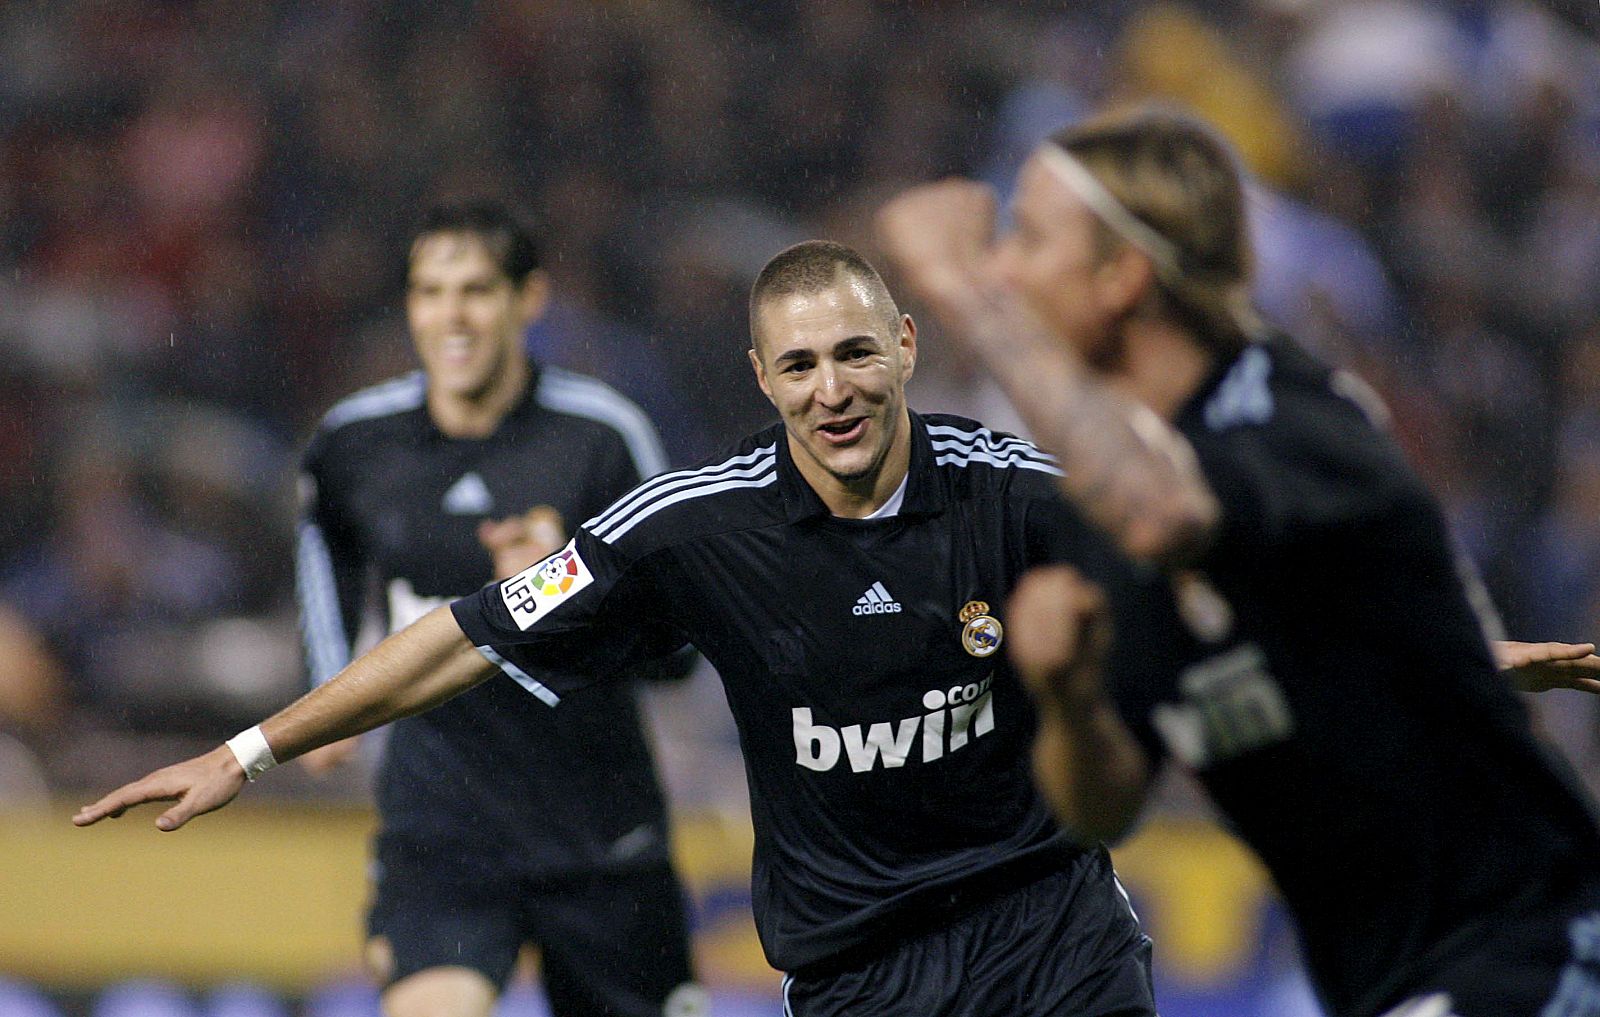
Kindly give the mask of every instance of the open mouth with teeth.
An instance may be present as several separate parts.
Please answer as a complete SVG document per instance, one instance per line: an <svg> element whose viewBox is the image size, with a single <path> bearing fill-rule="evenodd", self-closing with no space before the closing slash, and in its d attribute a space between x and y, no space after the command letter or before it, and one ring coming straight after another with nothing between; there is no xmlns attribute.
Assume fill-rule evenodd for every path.
<svg viewBox="0 0 1600 1017"><path fill-rule="evenodd" d="M857 417L846 420L830 422L818 425L817 429L825 441L834 445L844 445L853 442L861 437L864 432L868 417Z"/></svg>
<svg viewBox="0 0 1600 1017"><path fill-rule="evenodd" d="M438 348L441 359L447 364L460 365L470 362L476 345L472 337L456 334L445 337Z"/></svg>

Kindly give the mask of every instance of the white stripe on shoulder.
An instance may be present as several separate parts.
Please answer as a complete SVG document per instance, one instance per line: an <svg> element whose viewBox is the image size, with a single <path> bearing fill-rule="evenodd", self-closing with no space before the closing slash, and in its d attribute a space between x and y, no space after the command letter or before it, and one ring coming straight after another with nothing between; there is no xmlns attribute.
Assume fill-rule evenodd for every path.
<svg viewBox="0 0 1600 1017"><path fill-rule="evenodd" d="M610 387L595 379L554 367L542 367L536 398L540 405L548 409L584 417L610 426L623 437L641 480L657 475L667 468L666 455L655 429L646 415L632 402Z"/></svg>
<svg viewBox="0 0 1600 1017"><path fill-rule="evenodd" d="M296 590L300 606L303 636L312 686L320 685L332 677L350 661L350 644L346 636L336 586L331 556L321 529L313 523L303 522L298 529L296 568Z"/></svg>
<svg viewBox="0 0 1600 1017"><path fill-rule="evenodd" d="M553 707L559 704L560 698L554 691L536 680L508 660L488 645L480 645L475 648L490 662L547 705Z"/></svg>
<svg viewBox="0 0 1600 1017"><path fill-rule="evenodd" d="M1002 468L1026 469L1062 476L1056 457L1041 450L1028 440L1013 436L999 436L984 426L973 429L944 425L930 425L928 429L933 449L946 454L936 456L935 463L939 465L954 465L964 467L975 461Z"/></svg>
<svg viewBox="0 0 1600 1017"><path fill-rule="evenodd" d="M725 476L740 475L747 476L770 465L775 459L776 444L772 444L710 466L661 474L643 483L596 516L585 523L584 527L599 535L599 529L612 525L650 500L670 492Z"/></svg>
<svg viewBox="0 0 1600 1017"><path fill-rule="evenodd" d="M419 370L359 391L336 403L323 418L322 429L330 431L351 423L417 409L425 403L426 381L423 372Z"/></svg>
<svg viewBox="0 0 1600 1017"><path fill-rule="evenodd" d="M982 442L970 442L951 439L931 441L931 447L936 451L944 451L971 454L1024 458L1036 462L1049 465L1057 464L1057 460L1054 456L1026 443L1018 445L995 445Z"/></svg>
<svg viewBox="0 0 1600 1017"><path fill-rule="evenodd" d="M1053 461L1054 457L1027 439L993 432L985 427L957 427L947 424L929 424L928 437L938 440L944 438L972 445L982 445L994 452L1000 449L1021 449Z"/></svg>
<svg viewBox="0 0 1600 1017"><path fill-rule="evenodd" d="M774 460L768 460L764 465L751 467L728 479L689 488L659 499L625 519L619 520L606 534L595 531L595 535L607 543L613 543L646 519L664 509L681 502L740 488L757 489L769 486L779 478Z"/></svg>
<svg viewBox="0 0 1600 1017"><path fill-rule="evenodd" d="M1203 413L1206 424L1213 432L1245 424L1263 424L1273 417L1275 403L1269 384L1273 363L1265 349L1259 346L1250 346L1229 369L1204 407Z"/></svg>
<svg viewBox="0 0 1600 1017"><path fill-rule="evenodd" d="M984 463L999 468L1013 468L1040 472L1059 477L1065 475L1058 466L1014 455L997 456L981 451L974 451L966 453L955 452L935 457L935 465L952 465L964 468L974 462Z"/></svg>

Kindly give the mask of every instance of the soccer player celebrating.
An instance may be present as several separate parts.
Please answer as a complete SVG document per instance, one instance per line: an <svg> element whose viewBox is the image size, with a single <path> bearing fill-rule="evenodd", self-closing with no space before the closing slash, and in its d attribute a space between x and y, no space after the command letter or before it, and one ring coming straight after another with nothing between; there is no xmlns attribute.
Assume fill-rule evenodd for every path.
<svg viewBox="0 0 1600 1017"><path fill-rule="evenodd" d="M1499 634L1481 589L1453 552L1438 508L1382 430L1383 407L1360 381L1319 364L1249 311L1249 259L1239 177L1225 147L1193 120L1158 110L1136 110L1063 131L1036 150L1019 174L1011 231L994 244L994 199L984 187L956 179L914 190L890 202L879 218L884 238L908 279L994 371L1042 443L1062 456L1062 490L1129 553L1165 567L1169 580L1156 596L1057 567L1030 574L1009 606L1006 643L1042 703L1037 772L1066 827L1087 836L1116 837L1132 823L1157 764L1169 756L1198 775L1235 830L1262 856L1296 918L1314 985L1336 1016L1481 1017L1600 1014L1600 835L1586 799L1535 739L1522 705L1499 675L1487 636ZM1495 650L1527 687L1592 687L1593 646L1501 644ZM1104 657L1119 638L1161 662L1136 673Z"/></svg>
<svg viewBox="0 0 1600 1017"><path fill-rule="evenodd" d="M498 677L430 712L399 721L388 734L377 789L380 818L367 955L389 1017L487 1017L525 942L540 946L542 982L556 1017L608 1014L659 1017L670 1000L685 1004L703 991L692 983L685 901L668 859L667 816L629 682L599 683L554 713L507 677ZM405 309L422 370L354 394L331 408L305 454L297 586L313 683L324 682L348 663L370 586L382 590L389 628L397 630L439 604L521 571L561 546L560 519L584 519L666 464L654 431L638 409L598 382L528 360L521 347L524 330L546 307L550 291L533 234L499 204L441 205L427 214L411 247ZM352 748L345 740L306 758L327 766Z"/></svg>
<svg viewBox="0 0 1600 1017"><path fill-rule="evenodd" d="M785 1012L796 1016L1151 1017L1150 948L1100 846L1078 846L1061 833L1031 779L1028 751L1036 716L1004 654L1003 598L1028 565L1110 552L1056 494L1054 463L1028 443L959 418L909 412L903 390L916 365L916 333L870 265L848 247L813 241L782 252L762 270L751 293L752 369L782 421L701 467L658 475L583 524L567 547L538 565L424 616L289 708L208 754L152 774L85 808L74 820L83 826L144 801L178 799L156 822L164 830L226 803L267 766L381 722L427 709L502 670L552 704L624 666L692 641L719 671L742 739L756 834L753 897L757 927L770 962L784 972Z"/></svg>

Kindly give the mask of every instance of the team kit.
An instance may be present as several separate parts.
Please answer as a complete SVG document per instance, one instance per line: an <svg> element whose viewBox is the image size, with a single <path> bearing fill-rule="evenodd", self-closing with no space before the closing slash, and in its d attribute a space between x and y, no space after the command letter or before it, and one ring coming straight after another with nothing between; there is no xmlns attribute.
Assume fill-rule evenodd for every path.
<svg viewBox="0 0 1600 1017"><path fill-rule="evenodd" d="M1194 774L1229 826L1264 862L1296 921L1306 970L1322 1004L1336 1017L1600 1017L1600 824L1575 774L1540 741L1514 689L1492 606L1363 387L1243 312L1250 285L1242 184L1225 148L1203 125L1160 109L1108 115L1045 142L1020 172L1011 230L996 238L994 199L983 186L953 179L909 190L880 212L880 231L907 278L998 381L1043 446L959 416L911 410L904 394L918 355L916 325L857 251L821 240L786 248L761 269L751 293L751 367L782 420L690 468L657 472L626 452L626 429L582 424L608 396L559 372L510 379L500 416L542 429L541 401L611 464L579 501L561 492L559 458L537 478L579 523L567 539L388 636L306 696L216 749L123 786L73 817L86 826L146 801L176 801L156 822L165 831L225 805L268 768L396 720L411 733L419 784L442 751L478 742L476 713L446 733L452 705L512 695L525 707L595 708L638 729L625 684L693 647L717 673L738 733L755 836L750 899L765 959L781 973L784 1017L1157 1017L1151 944L1104 847L1130 831L1168 759ZM459 925L506 948L479 960L476 1001L491 1001L523 939L550 944L682 903L667 857L660 790L643 781L625 795L633 812L590 816L565 832L597 886L630 875L641 889L588 901L586 917L554 936L529 912ZM544 817L601 808L613 767L586 763L598 740L553 722L540 729L551 766L577 766L487 839L469 793L444 827L528 876L518 851L562 865L565 846L533 844ZM660 936L671 956L647 980L619 980L607 1001L584 997L585 979L623 971L615 935L561 971L573 1013L700 1013L680 924L621 937ZM456 225L434 242L439 267L481 265L473 292L534 313L542 292L489 257L495 245ZM328 509L317 534L334 543L365 525L399 557L416 554L379 497L374 511ZM460 892L455 842L391 886L403 896L426 874ZM510 729L477 764L487 786L528 761ZM407 840L439 836L438 812L389 804L391 818L423 817L379 862L404 867ZM329 567L322 599L330 631L353 616L335 606L352 570ZM426 429L433 388L383 425ZM435 598L460 587L422 568L406 593ZM1592 644L1548 644L1581 669L1600 666ZM471 434L441 461L462 455L516 457ZM405 927L433 926L433 899L409 901ZM459 967L432 942L417 947L418 967ZM451 468L439 496L481 503ZM630 734L616 768L648 770ZM470 549L493 534L462 525L452 539ZM502 345L518 337L521 319L500 314ZM450 332L437 373L447 378L458 335Z"/></svg>

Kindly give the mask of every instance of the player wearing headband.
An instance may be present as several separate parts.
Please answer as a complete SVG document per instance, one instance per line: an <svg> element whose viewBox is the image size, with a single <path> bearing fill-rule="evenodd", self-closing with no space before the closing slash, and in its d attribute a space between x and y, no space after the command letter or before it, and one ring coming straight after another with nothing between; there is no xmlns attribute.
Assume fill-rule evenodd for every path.
<svg viewBox="0 0 1600 1017"><path fill-rule="evenodd" d="M1100 119L1055 135L1020 170L1011 231L995 243L993 197L979 185L950 180L900 196L881 215L884 238L909 279L989 365L1042 443L1062 457L1062 489L1128 552L1165 570L1162 586L1087 581L1059 568L1025 578L1008 616L1010 650L1043 706L1036 770L1065 825L1085 836L1115 837L1131 823L1160 764L1169 758L1198 776L1235 831L1261 855L1296 918L1312 982L1337 1017L1512 1017L1600 1014L1600 836L1586 796L1532 734L1526 713L1490 654L1498 626L1481 588L1453 549L1438 507L1383 430L1383 409L1362 382L1319 363L1249 310L1250 262L1240 181L1229 151L1206 129L1181 115L1146 109ZM1497 644L1509 662L1544 661L1516 675L1529 685L1583 685L1593 648ZM1118 642L1159 663L1135 674L1105 652Z"/></svg>

